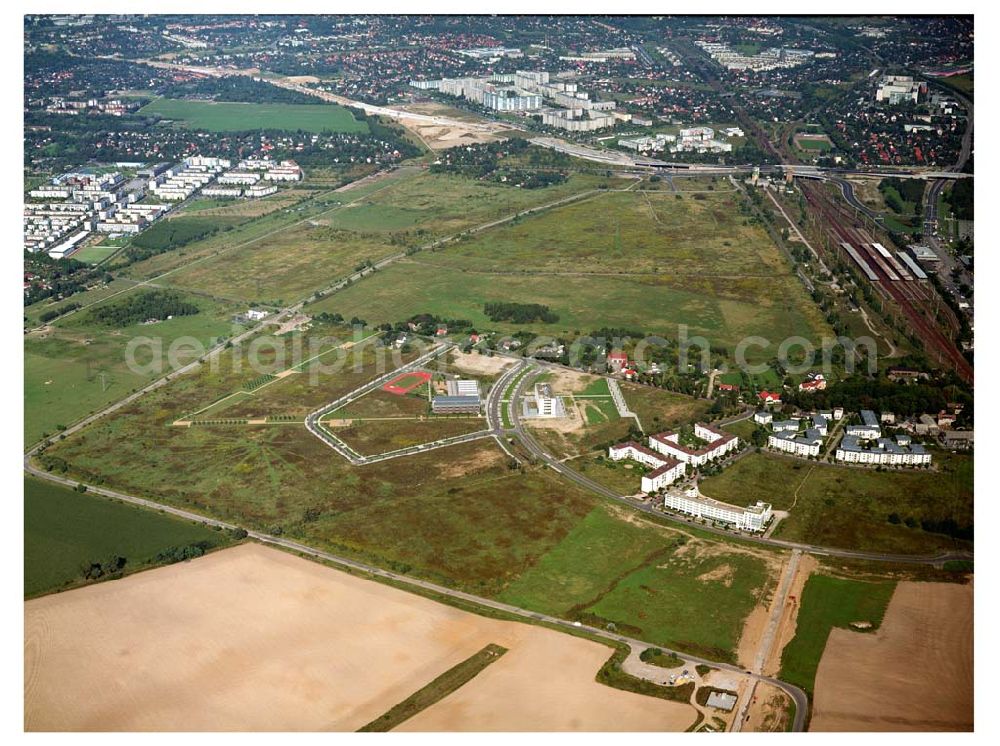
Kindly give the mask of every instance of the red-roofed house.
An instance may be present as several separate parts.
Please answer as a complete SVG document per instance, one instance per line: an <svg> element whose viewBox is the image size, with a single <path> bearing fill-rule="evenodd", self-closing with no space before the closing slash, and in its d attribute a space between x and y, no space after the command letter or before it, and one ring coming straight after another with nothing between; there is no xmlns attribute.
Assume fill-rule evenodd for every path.
<svg viewBox="0 0 1000 746"><path fill-rule="evenodd" d="M627 366L628 362L628 357L626 353L622 352L612 352L607 355L607 362L609 369L613 372L617 373Z"/></svg>
<svg viewBox="0 0 1000 746"><path fill-rule="evenodd" d="M764 404L781 403L781 394L769 392L765 390L758 393L758 396Z"/></svg>

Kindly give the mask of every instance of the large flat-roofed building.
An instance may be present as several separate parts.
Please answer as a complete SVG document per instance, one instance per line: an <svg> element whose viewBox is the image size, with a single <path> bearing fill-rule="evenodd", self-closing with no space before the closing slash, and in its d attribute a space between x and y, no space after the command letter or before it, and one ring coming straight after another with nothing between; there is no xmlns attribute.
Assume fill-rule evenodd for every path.
<svg viewBox="0 0 1000 746"><path fill-rule="evenodd" d="M437 396L432 399L432 411L437 414L455 414L459 413L474 414L480 414L481 402L480 398L477 394L476 396Z"/></svg>
<svg viewBox="0 0 1000 746"><path fill-rule="evenodd" d="M735 434L723 432L703 423L696 423L694 427L694 436L705 443L703 447L695 449L679 444L680 435L676 432L668 432L660 433L649 436L649 446L656 451L697 467L711 460L718 458L735 449L738 444L738 438Z"/></svg>
<svg viewBox="0 0 1000 746"><path fill-rule="evenodd" d="M616 461L630 459L653 469L650 473L642 476L641 483L642 491L648 493L654 492L673 483L684 476L686 468L684 463L670 457L666 457L635 442L631 441L609 447L609 458Z"/></svg>
<svg viewBox="0 0 1000 746"><path fill-rule="evenodd" d="M683 494L668 493L664 500L665 507L692 516L730 524L739 529L757 532L764 531L773 514L771 505L760 501L743 508L724 503L699 495L695 488Z"/></svg>
<svg viewBox="0 0 1000 746"><path fill-rule="evenodd" d="M457 397L480 397L479 382L474 379L450 379L445 382L446 390L448 396Z"/></svg>

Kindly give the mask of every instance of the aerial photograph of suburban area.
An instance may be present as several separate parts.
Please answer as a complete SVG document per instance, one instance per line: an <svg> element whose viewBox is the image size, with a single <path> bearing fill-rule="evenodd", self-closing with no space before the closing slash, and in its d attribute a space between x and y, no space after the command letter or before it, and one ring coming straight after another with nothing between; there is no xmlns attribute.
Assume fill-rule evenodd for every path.
<svg viewBox="0 0 1000 746"><path fill-rule="evenodd" d="M33 13L13 17L23 54L23 222L23 448L13 480L23 491L23 592L15 595L23 678L12 692L22 732L974 732L974 19L972 15L745 15L584 15L527 15L361 14L367 7L336 4L310 12L175 14L166 5L123 14Z"/></svg>

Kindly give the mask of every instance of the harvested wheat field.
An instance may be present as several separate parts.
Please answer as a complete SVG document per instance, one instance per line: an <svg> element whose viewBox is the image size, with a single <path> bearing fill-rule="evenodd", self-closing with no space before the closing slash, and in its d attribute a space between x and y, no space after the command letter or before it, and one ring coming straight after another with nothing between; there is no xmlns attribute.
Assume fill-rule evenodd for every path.
<svg viewBox="0 0 1000 746"><path fill-rule="evenodd" d="M696 718L692 707L612 689L596 683L593 677L612 651L602 645L529 625L487 619L267 547L246 544L191 561L25 603L25 729L31 731L356 730L492 642L510 650L475 679L404 725L459 730L685 730ZM564 713L570 701L576 717Z"/></svg>
<svg viewBox="0 0 1000 746"><path fill-rule="evenodd" d="M899 582L877 632L867 634L836 628L831 631L816 677L814 712L810 729L814 731L971 731L973 726L973 586L941 583Z"/></svg>

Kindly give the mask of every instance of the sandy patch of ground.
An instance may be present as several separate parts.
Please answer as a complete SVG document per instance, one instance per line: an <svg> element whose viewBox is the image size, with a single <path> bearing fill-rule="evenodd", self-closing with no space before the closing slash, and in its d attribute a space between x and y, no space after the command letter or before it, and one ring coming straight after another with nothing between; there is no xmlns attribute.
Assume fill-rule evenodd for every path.
<svg viewBox="0 0 1000 746"><path fill-rule="evenodd" d="M831 631L816 677L814 712L810 729L816 731L971 731L973 726L973 586L941 583L899 582L877 632L863 633L838 628Z"/></svg>
<svg viewBox="0 0 1000 746"><path fill-rule="evenodd" d="M533 428L544 429L562 433L571 433L584 429L585 420L580 406L576 403L565 400L567 416L549 418L545 417L527 418L522 419L522 422ZM567 448L573 449L568 443ZM520 401L516 406L521 406Z"/></svg>
<svg viewBox="0 0 1000 746"><path fill-rule="evenodd" d="M767 661L765 661L763 671L767 675L776 676L781 666L781 657L785 646L794 638L797 625L797 616L800 606L802 591L807 579L816 569L818 565L817 559L812 555L804 553L800 557L798 567L789 589L786 605L778 626Z"/></svg>
<svg viewBox="0 0 1000 746"><path fill-rule="evenodd" d="M546 371L549 375L548 381L551 385L554 394L570 394L584 390L586 387L598 379L598 376L594 375L561 368L551 368Z"/></svg>
<svg viewBox="0 0 1000 746"><path fill-rule="evenodd" d="M462 352L455 349L450 355L449 364L461 371L474 375L496 375L509 368L516 361L499 356L491 356Z"/></svg>
<svg viewBox="0 0 1000 746"><path fill-rule="evenodd" d="M35 731L356 730L492 641L511 651L473 681L407 725L458 730L684 730L696 717L692 707L603 687L593 677L611 652L607 647L539 627L484 618L259 545L249 544L108 583L31 600L24 605L24 729Z"/></svg>
<svg viewBox="0 0 1000 746"><path fill-rule="evenodd" d="M710 571L698 576L697 579L702 582L717 581L722 581L726 587L731 587L734 575L732 567L726 563Z"/></svg>
<svg viewBox="0 0 1000 746"><path fill-rule="evenodd" d="M276 335L281 335L293 331L301 330L303 326L307 324L311 321L311 317L305 314L297 314L292 317L280 324L280 325L274 333Z"/></svg>
<svg viewBox="0 0 1000 746"><path fill-rule="evenodd" d="M296 84L315 84L321 82L318 77L310 75L303 75L299 76L290 76L284 79Z"/></svg>
<svg viewBox="0 0 1000 746"><path fill-rule="evenodd" d="M855 196L864 204L880 209L885 209L884 199L878 189L879 180L875 179L861 178L849 179L853 187Z"/></svg>
<svg viewBox="0 0 1000 746"><path fill-rule="evenodd" d="M737 649L737 658L740 665L748 669L752 668L756 656L767 627L770 616L769 607L759 603L746 618Z"/></svg>
<svg viewBox="0 0 1000 746"><path fill-rule="evenodd" d="M400 117L401 124L416 133L431 149L440 150L457 146L490 142L503 138L494 133L458 126L433 124L422 120L418 120Z"/></svg>
<svg viewBox="0 0 1000 746"><path fill-rule="evenodd" d="M770 684L758 682L754 694L747 712L748 717L741 726L741 732L783 732L787 727L790 713L789 708L789 697L782 690Z"/></svg>
<svg viewBox="0 0 1000 746"><path fill-rule="evenodd" d="M427 732L457 730L520 731L538 729L568 731L623 730L627 731L676 730L691 724L696 716L689 705L639 697L637 701L625 701L616 696L622 692L602 686L593 681L594 674L607 659L606 649L590 644L584 650L573 637L562 635L546 639L539 635L530 635L518 640L510 651L462 688L403 724L398 730ZM672 705L669 719L660 703ZM541 680L526 675L530 670L541 676ZM553 685L553 672L558 672L558 683Z"/></svg>

